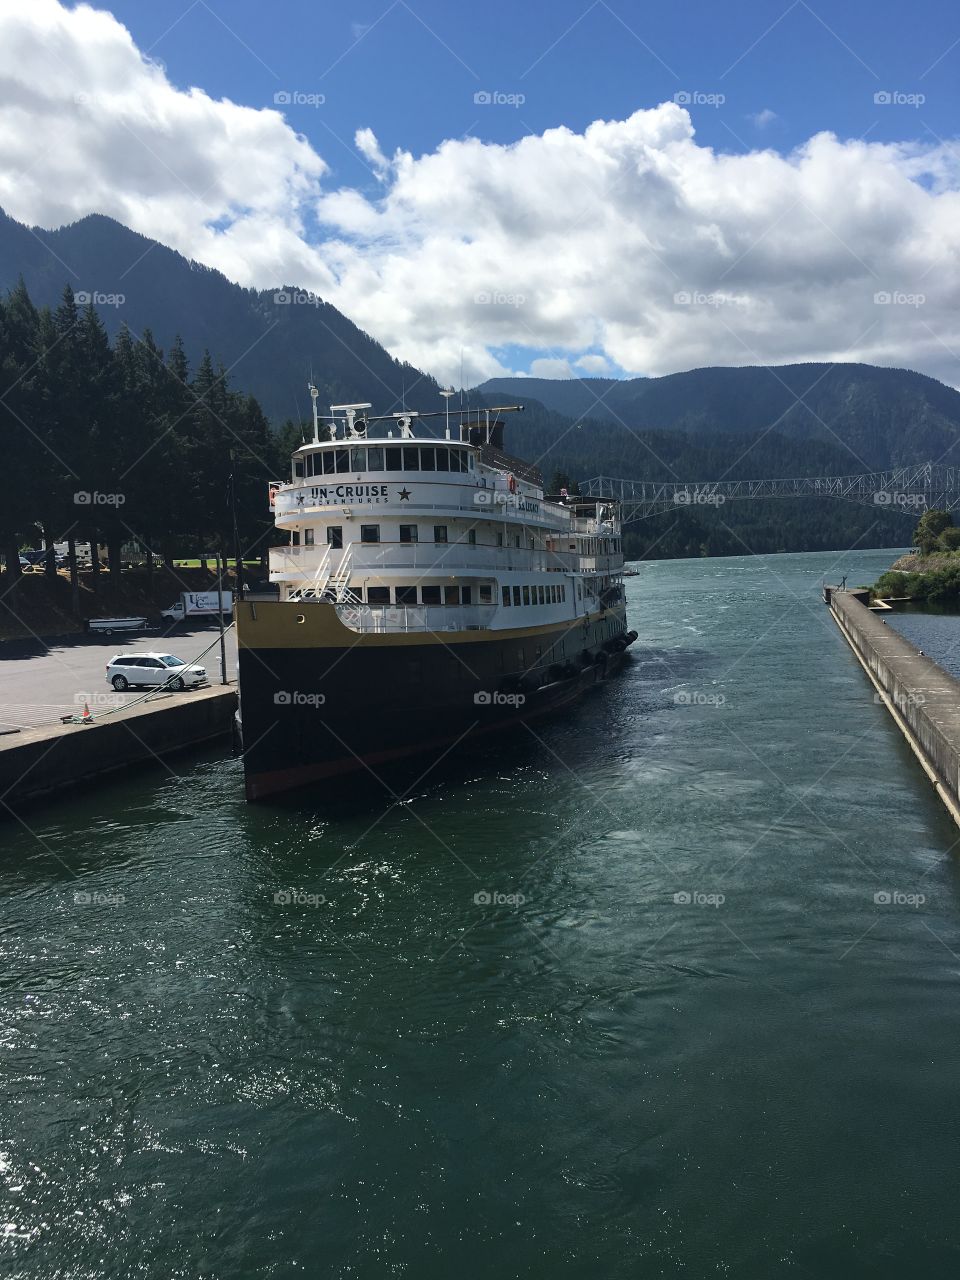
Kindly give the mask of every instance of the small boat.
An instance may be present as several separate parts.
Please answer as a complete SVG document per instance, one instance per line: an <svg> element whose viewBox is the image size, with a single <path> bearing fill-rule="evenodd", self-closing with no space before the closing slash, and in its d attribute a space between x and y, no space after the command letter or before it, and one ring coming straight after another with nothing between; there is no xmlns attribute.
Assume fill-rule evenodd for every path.
<svg viewBox="0 0 960 1280"><path fill-rule="evenodd" d="M120 617L87 619L86 628L88 632L92 632L109 635L115 632L134 632L147 630L148 624L148 618L142 617Z"/></svg>

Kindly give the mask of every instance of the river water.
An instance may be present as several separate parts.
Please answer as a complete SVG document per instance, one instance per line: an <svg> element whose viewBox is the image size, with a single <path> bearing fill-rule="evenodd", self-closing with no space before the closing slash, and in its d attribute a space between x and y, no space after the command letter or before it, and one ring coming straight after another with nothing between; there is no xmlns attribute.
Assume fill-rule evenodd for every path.
<svg viewBox="0 0 960 1280"><path fill-rule="evenodd" d="M892 552L645 563L628 588L636 655L627 672L564 719L405 776L397 804L371 781L261 808L243 804L238 762L207 752L6 823L0 908L0 1273L18 1277L555 1277L953 1277L958 1274L957 1151L960 1138L960 890L955 831L819 599L820 580L872 581L891 561Z"/></svg>

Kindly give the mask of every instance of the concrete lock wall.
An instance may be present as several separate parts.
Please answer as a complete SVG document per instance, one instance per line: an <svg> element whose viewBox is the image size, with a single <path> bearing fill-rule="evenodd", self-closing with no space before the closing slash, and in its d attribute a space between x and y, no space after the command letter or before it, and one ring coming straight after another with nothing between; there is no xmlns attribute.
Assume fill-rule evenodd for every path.
<svg viewBox="0 0 960 1280"><path fill-rule="evenodd" d="M0 740L0 816L7 816L10 808L135 765L147 763L231 733L237 702L236 688L218 686L169 697L95 720L92 725L61 725L28 730Z"/></svg>
<svg viewBox="0 0 960 1280"><path fill-rule="evenodd" d="M834 588L830 595L831 612L851 646L884 698L885 703L917 755L955 820L960 824L960 682L923 654L866 606L866 593L844 592Z"/></svg>

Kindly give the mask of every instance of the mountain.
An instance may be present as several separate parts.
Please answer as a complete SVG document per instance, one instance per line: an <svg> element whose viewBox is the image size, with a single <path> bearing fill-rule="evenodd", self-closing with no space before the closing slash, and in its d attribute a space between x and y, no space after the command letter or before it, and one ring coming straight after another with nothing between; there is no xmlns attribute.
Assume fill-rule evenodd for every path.
<svg viewBox="0 0 960 1280"><path fill-rule="evenodd" d="M655 379L493 380L469 395L472 403L523 402L528 411L507 421L506 448L540 465L548 478L558 470L579 481L598 474L640 479L700 480L845 473L930 458L960 463L960 394L919 373L851 364L702 369ZM329 304L295 289L251 291L104 216L92 216L53 231L23 226L0 212L0 291L13 287L21 274L36 304L57 306L66 283L91 294L111 337L125 324L137 336L149 328L165 349L179 333L195 369L206 349L230 371L230 386L255 395L273 422L309 416L308 378L319 386L322 404L374 401L377 413L398 410L403 402L422 410L441 408L436 380L392 358L384 348ZM732 504L718 511L685 511L643 522L628 532L626 543L631 555L735 554L749 547L756 551L902 543L908 530L902 515L821 500Z"/></svg>
<svg viewBox="0 0 960 1280"><path fill-rule="evenodd" d="M838 445L845 451L844 474L925 460L960 461L960 392L915 371L851 364L806 364L775 367L704 368L657 378L631 379L612 383L607 379L557 380L510 378L489 380L478 389L487 397L538 400L548 411L615 424L629 450L627 431L687 432L702 438L774 430L792 440L818 440Z"/></svg>
<svg viewBox="0 0 960 1280"><path fill-rule="evenodd" d="M254 395L273 421L309 417L310 405L307 384L312 375L320 390L320 404L376 401L378 411L391 412L414 386L417 402L440 406L435 380L393 359L384 348L331 306L292 287L260 292L235 285L219 272L201 265L105 216L93 215L55 231L27 227L0 212L0 291L6 292L22 275L35 304L57 306L67 282L79 293L90 293L112 338L124 323L138 336L148 327L165 350L179 332L192 365L197 366L206 348L231 371L231 384Z"/></svg>

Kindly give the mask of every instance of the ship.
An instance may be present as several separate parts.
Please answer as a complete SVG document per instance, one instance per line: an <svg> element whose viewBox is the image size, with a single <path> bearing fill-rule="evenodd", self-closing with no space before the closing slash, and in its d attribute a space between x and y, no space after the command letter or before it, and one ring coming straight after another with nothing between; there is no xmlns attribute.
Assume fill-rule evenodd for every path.
<svg viewBox="0 0 960 1280"><path fill-rule="evenodd" d="M241 731L246 797L253 802L287 791L424 753L446 754L468 739L510 731L573 704L582 693L617 674L637 633L627 630L619 506L613 500L545 493L539 469L503 451L505 418L524 406L451 408L449 391L442 409L371 415L372 403L337 405L321 417L312 385L313 434L292 456L290 479L270 483L268 499L282 544L269 550L270 592L236 601Z"/></svg>

